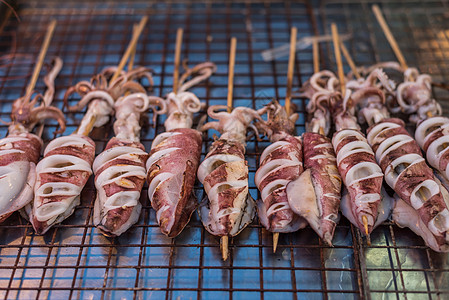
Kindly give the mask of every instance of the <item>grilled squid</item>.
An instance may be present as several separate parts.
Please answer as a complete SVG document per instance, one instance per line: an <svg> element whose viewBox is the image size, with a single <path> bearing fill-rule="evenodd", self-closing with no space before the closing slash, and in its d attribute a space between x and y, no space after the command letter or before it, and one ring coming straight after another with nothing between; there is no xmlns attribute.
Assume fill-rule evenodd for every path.
<svg viewBox="0 0 449 300"><path fill-rule="evenodd" d="M0 140L0 187L2 191L0 198L0 223L8 217L14 212L24 207L32 200L33 194L33 188L36 176L36 164L39 158L42 145L42 140L37 136L26 131L20 124L10 126L8 136Z"/></svg>
<svg viewBox="0 0 449 300"><path fill-rule="evenodd" d="M376 154L376 158L385 174L385 179L389 186L394 189L400 199L412 208L414 214L405 212L407 207L400 202L395 204L394 221L400 225L412 228L415 232L419 232L429 246L436 251L449 251L449 225L448 192L434 176L433 172L427 165L422 155L418 144L408 133L402 120L398 119L386 119L369 127L367 137L369 142ZM412 226L411 220L419 222ZM415 228L414 226L418 226L420 231Z"/></svg>
<svg viewBox="0 0 449 300"><path fill-rule="evenodd" d="M37 234L43 234L50 229L52 225L60 222L72 214L74 209L80 202L80 193L92 173L91 168L95 153L95 144L90 138L75 134L71 134L73 135L60 137L49 143L44 152L44 157L38 164L36 170L36 183L34 187L35 196L29 216L32 224Z"/></svg>
<svg viewBox="0 0 449 300"><path fill-rule="evenodd" d="M369 120L376 120L378 116L377 109L375 114L371 111L372 105L377 105L379 94L383 95L381 91L374 85L375 81L370 76L367 79L356 82L348 82L345 98L343 100L341 94L335 95L331 101L332 112L336 125L337 132L333 136L332 143L337 156L337 166L347 190L343 196L343 201L341 202L343 214L356 226L365 234L369 235L375 227L378 216L382 198L382 190L383 174L381 169L375 159L374 153L360 129L355 116L355 105L362 102L367 104L366 110L362 112L362 115ZM381 104L384 98L380 98Z"/></svg>
<svg viewBox="0 0 449 300"><path fill-rule="evenodd" d="M161 133L154 139L146 166L147 170L148 193L151 204L156 213L156 217L162 232L169 237L177 237L187 224L198 205L193 189L200 160L202 143L201 133L197 130L191 128L193 121L193 114L200 111L202 105L200 101L193 93L186 91L190 87L211 76L217 67L212 63L208 62L197 65L189 70L181 77L177 94L171 92L165 100L168 108L168 117L165 123L166 132ZM185 82L190 75L196 75L190 80Z"/></svg>
<svg viewBox="0 0 449 300"><path fill-rule="evenodd" d="M287 194L289 203L293 211L307 220L310 225L327 244L332 245L332 240L336 225L339 219L338 211L340 206L341 178L337 168L335 154L329 139L321 134L312 132L307 132L303 134L304 156L304 161L305 171L295 180L289 183L287 187Z"/></svg>
<svg viewBox="0 0 449 300"><path fill-rule="evenodd" d="M309 120L306 124L307 132L303 134L303 149L305 170L298 178L291 181L286 187L287 197L292 210L298 215L304 218L327 244L331 245L336 225L339 219L338 209L339 210L341 194L341 178L338 172L335 153L330 140L325 136L330 132L331 120L330 101L335 95L335 89L338 84L338 80L332 72L324 70L314 74L306 83L303 89L303 96L310 98L307 107Z"/></svg>
<svg viewBox="0 0 449 300"><path fill-rule="evenodd" d="M37 234L44 234L54 225L61 222L71 215L76 207L80 202L80 194L92 173L92 165L95 155L95 143L87 136L94 127L100 127L109 121L114 109L114 101L117 94L129 91L140 92L145 89L136 82L130 82L126 81L139 77L148 77L147 69L139 68L130 72L122 72L118 78L109 85L107 80L111 75L114 69L108 68L93 77L90 82L82 81L70 88L66 92L64 101L67 103L69 96L76 92L81 96L80 101L73 106L68 107L68 111L76 111L88 106L87 112L84 116L78 129L70 135L57 138L49 143L44 153L44 157L37 166L36 183L34 187L35 195L34 199L27 208L29 218ZM135 122L130 117L129 122Z"/></svg>
<svg viewBox="0 0 449 300"><path fill-rule="evenodd" d="M4 138L0 140L0 187L2 191L0 197L0 223L14 212L24 208L30 203L33 198L33 189L36 179L36 165L40 155L41 148L43 143L40 137L29 132L33 129L38 122L41 122L47 118L55 118L58 122L61 128L56 132L63 132L65 129L65 118L61 111L55 107L49 106L53 100L54 90L54 81L62 66L62 59L56 58L53 63L53 67L44 80L47 90L44 96L38 94L32 100L30 96L20 98L13 102L11 117L12 121L9 127L9 134ZM42 105L36 107L36 105L40 100Z"/></svg>
<svg viewBox="0 0 449 300"><path fill-rule="evenodd" d="M375 161L374 154L366 139L360 131L355 129L343 129L334 134L332 141L335 150L337 154L337 162L338 168L344 183L348 191L343 198L342 205L342 210L349 220L354 220L357 227L363 232L370 234L374 227L377 217L378 209L381 199L381 192L383 177L382 171Z"/></svg>
<svg viewBox="0 0 449 300"><path fill-rule="evenodd" d="M303 171L303 156L301 139L292 135L295 129L294 124L299 115L293 114L289 117L284 109L276 100L267 106L268 114L268 121L266 125L260 122L257 123L268 135L272 144L265 149L261 155L260 160L260 165L255 175L255 183L261 194L261 199L257 199L257 210L260 222L269 232L293 232L307 225L307 221L295 213L290 206L288 199L286 190L289 183L297 179Z"/></svg>
<svg viewBox="0 0 449 300"><path fill-rule="evenodd" d="M246 131L253 119L262 120L257 112L249 108L237 107L230 113L224 111L216 112L228 108L222 105L215 105L208 108L208 115L219 122L209 122L204 125L203 130L214 129L221 133L221 137L213 142L210 150L198 170L198 178L203 185L207 195L202 202L199 209L201 219L207 231L215 236L235 236L251 222L255 214L255 203L249 194L248 185L248 166L244 156L245 148Z"/></svg>
<svg viewBox="0 0 449 300"><path fill-rule="evenodd" d="M145 166L148 156L143 145L139 142L140 128L139 122L141 114L145 112L151 106L156 114L164 113L165 107L163 100L156 97L150 97L143 93L134 93L118 99L115 104L116 116L114 127L115 137L108 142L103 152L97 156L93 164L93 169L95 176L95 184L97 191L97 195L94 206L94 224L108 235L119 236L137 222L141 211L140 194L146 178L146 170Z"/></svg>

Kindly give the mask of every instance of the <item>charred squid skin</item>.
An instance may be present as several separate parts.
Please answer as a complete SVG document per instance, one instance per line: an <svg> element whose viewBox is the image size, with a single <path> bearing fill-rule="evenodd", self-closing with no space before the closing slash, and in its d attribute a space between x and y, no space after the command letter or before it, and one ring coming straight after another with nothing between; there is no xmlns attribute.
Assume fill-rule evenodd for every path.
<svg viewBox="0 0 449 300"><path fill-rule="evenodd" d="M339 210L341 198L341 178L337 168L337 161L335 153L330 140L326 137L318 133L307 132L303 134L304 148L304 164L306 169L310 170L310 174L316 197L316 203L318 214L318 222L313 222L309 221L309 224L317 223L315 230L319 233L320 237L331 246L336 225L339 219Z"/></svg>
<svg viewBox="0 0 449 300"><path fill-rule="evenodd" d="M252 220L254 216L255 206L254 200L249 196L248 179L248 167L247 162L244 157L244 146L238 142L222 139L218 139L212 145L211 149L199 167L198 172L198 178L203 185L207 195L207 201L202 201L200 209L200 215L203 223L207 231L216 236L234 236L241 232Z"/></svg>
<svg viewBox="0 0 449 300"><path fill-rule="evenodd" d="M39 137L33 134L26 132L24 128L17 124L23 130L14 131L10 126L10 134L4 138L0 140L0 187L2 191L0 198L0 222L2 222L10 216L14 212L23 208L30 203L33 197L33 188L35 181L35 168L40 155L41 148L43 143Z"/></svg>
<svg viewBox="0 0 449 300"><path fill-rule="evenodd" d="M286 190L288 184L292 181L297 179L303 171L302 146L300 139L289 135L287 135L266 148L263 152L260 159L260 166L255 175L255 182L261 194L261 198L257 200L258 215L262 225L270 232L293 232L305 227L307 223L304 219L293 212L290 206Z"/></svg>
<svg viewBox="0 0 449 300"><path fill-rule="evenodd" d="M140 143L114 137L108 143L105 149L101 154L97 156L93 164L93 169L95 176L95 184L97 191L97 195L94 207L94 224L104 232L112 236L118 236L124 232L138 220L141 210L140 193L146 178L146 173L145 164L149 155L145 151L144 146Z"/></svg>
<svg viewBox="0 0 449 300"><path fill-rule="evenodd" d="M95 156L95 143L88 137L76 134L71 134L73 135L60 137L50 142L46 148L44 153L44 157L36 166L37 178L34 188L35 197L31 205L30 214L29 218L37 234L44 234L54 225L61 222L73 213L75 206L79 205L81 192L92 173L91 166Z"/></svg>
<svg viewBox="0 0 449 300"><path fill-rule="evenodd" d="M442 179L446 186L449 180L449 147L448 149L449 141L449 118L445 117L431 117L418 124L418 125L415 131L415 138L419 145L426 155L428 163L443 177Z"/></svg>
<svg viewBox="0 0 449 300"><path fill-rule="evenodd" d="M221 133L220 138L214 141L209 152L198 168L198 179L203 185L207 196L201 204L199 209L200 217L206 229L213 235L233 237L243 230L252 220L255 214L255 202L249 194L248 177L248 164L244 157L245 152L247 128L253 126L257 130L251 123L256 119L260 122L264 122L258 113L252 109L245 107L237 107L230 113L225 111L227 107L222 104L208 107L208 115L219 122L209 122L203 126L202 130L215 129Z"/></svg>
<svg viewBox="0 0 449 300"><path fill-rule="evenodd" d="M353 129L342 129L334 134L332 141L333 146L337 156L337 161L338 169L344 184L348 192L349 201L342 202L342 205L350 205L341 211L347 212L351 212L352 216L347 218L355 220L355 225L360 229L362 233L366 233L363 217L366 217L368 232L369 235L372 231L378 215L378 210L381 200L381 191L383 179L383 174L381 169L375 159L374 153L363 134L359 130Z"/></svg>
<svg viewBox="0 0 449 300"><path fill-rule="evenodd" d="M174 237L178 235L187 224L198 205L196 198L193 193L196 176L201 154L202 138L200 133L196 130L188 128L178 128L163 133L157 136L154 140L147 164L147 181L149 184L148 194L153 208L156 212L156 217L162 232L169 237Z"/></svg>
<svg viewBox="0 0 449 300"><path fill-rule="evenodd" d="M376 154L376 158L385 172L385 179L389 186L394 189L398 196L415 210L424 224L434 236L437 243L441 247L449 243L449 220L448 199L449 195L447 191L435 177L432 171L423 158L418 144L409 134L405 128L404 122L400 119L390 118L368 127L368 140Z"/></svg>

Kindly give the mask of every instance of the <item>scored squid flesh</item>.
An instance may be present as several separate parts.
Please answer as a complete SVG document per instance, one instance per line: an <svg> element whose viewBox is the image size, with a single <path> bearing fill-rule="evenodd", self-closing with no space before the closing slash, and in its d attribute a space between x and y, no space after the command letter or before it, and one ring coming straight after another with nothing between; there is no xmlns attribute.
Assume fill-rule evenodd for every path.
<svg viewBox="0 0 449 300"><path fill-rule="evenodd" d="M94 224L105 233L112 236L119 236L137 222L141 212L140 194L146 178L146 170L145 166L148 156L143 145L139 142L140 130L139 120L142 114L151 106L155 114L164 113L166 108L163 99L156 97L150 97L143 93L134 93L118 99L115 104L116 118L114 126L115 137L108 142L103 152L97 156L93 164L93 169L95 176L95 184L97 191L97 195L94 206Z"/></svg>
<svg viewBox="0 0 449 300"><path fill-rule="evenodd" d="M189 221L191 216L198 206L198 202L193 189L200 160L202 144L202 137L199 131L191 128L193 123L193 114L200 111L202 105L200 101L193 93L186 91L190 87L210 77L216 69L215 63L205 62L187 70L180 79L177 93L171 92L165 100L168 110L168 117L165 123L166 132L161 133L154 139L146 166L147 170L148 193L151 204L156 213L156 217L162 233L170 237L174 237L180 234ZM189 81L185 82L189 76L194 76Z"/></svg>
<svg viewBox="0 0 449 300"><path fill-rule="evenodd" d="M244 157L245 149L246 131L254 119L264 122L257 112L249 108L237 107L230 113L224 111L220 112L215 111L228 108L222 105L216 105L208 108L208 115L219 122L210 122L205 124L202 129L215 129L221 133L220 138L214 141L205 159L198 168L198 178L203 185L207 195L200 205L199 211L201 219L207 231L215 236L235 236L251 222L255 214L255 203L249 194L248 183L248 164Z"/></svg>
<svg viewBox="0 0 449 300"><path fill-rule="evenodd" d="M428 163L437 171L446 187L449 188L449 167L448 169L449 161L449 118L445 117L432 117L419 123L415 131L415 138L419 145L426 155Z"/></svg>
<svg viewBox="0 0 449 300"><path fill-rule="evenodd" d="M449 251L449 227L448 192L435 177L432 171L427 165L422 155L418 144L410 135L405 128L405 123L398 118L385 119L378 123L368 127L367 139L376 154L376 158L385 174L385 179L388 184L406 204L410 206L415 214L405 213L406 207L400 202L395 204L394 220L400 225L409 227L423 237L427 244L437 251ZM419 216L420 223L411 224L409 220L403 220L409 217L417 221ZM421 230L415 229L417 225Z"/></svg>
<svg viewBox="0 0 449 300"><path fill-rule="evenodd" d="M26 131L19 123L10 127L8 136L0 140L0 187L2 190L0 197L0 222L4 221L11 214L27 205L33 199L33 188L36 177L36 165L39 158L41 149L43 142L39 137Z"/></svg>
<svg viewBox="0 0 449 300"><path fill-rule="evenodd" d="M342 211L346 217L366 235L370 234L376 225L382 198L382 190L383 174L381 169L375 159L374 153L360 129L355 116L355 105L360 102L369 103L373 105L377 104L379 91L374 85L374 81L370 78L357 82L348 82L345 98L343 100L341 94L336 94L331 100L332 114L336 124L337 132L334 133L332 143L337 156L337 165L347 191L343 194ZM364 110L365 115L374 118L371 111Z"/></svg>
<svg viewBox="0 0 449 300"><path fill-rule="evenodd" d="M38 94L32 100L30 96L20 98L14 101L11 114L12 123L10 123L8 136L0 140L0 187L2 191L0 197L0 223L14 212L22 209L28 205L33 199L33 189L36 179L36 165L38 161L43 143L40 137L30 132L38 122L42 122L45 118L53 118L57 120L60 128L56 133L64 132L65 128L65 118L61 111L55 107L49 106L53 100L54 90L54 81L62 66L62 61L59 57L53 60L53 67L45 77L44 81L47 87L47 90L44 96ZM42 100L42 105L35 107L39 100Z"/></svg>
<svg viewBox="0 0 449 300"><path fill-rule="evenodd" d="M34 199L29 215L30 220L37 234L43 234L50 229L52 225L62 221L72 214L75 208L80 202L80 193L92 173L91 167L95 154L95 143L89 138L81 135L71 134L73 135L60 137L50 142L47 146L44 153L44 158L37 164L36 171L36 183L34 187Z"/></svg>
<svg viewBox="0 0 449 300"><path fill-rule="evenodd" d="M289 117L284 109L276 100L266 107L268 114L268 120L266 124L259 122L257 124L269 137L272 144L267 147L260 156L260 165L255 175L255 183L261 194L261 199L257 199L257 210L260 222L269 232L293 232L307 225L307 221L292 211L288 201L286 189L289 183L297 179L303 171L303 156L301 138L293 136L295 128L294 124L299 115L293 114Z"/></svg>
<svg viewBox="0 0 449 300"><path fill-rule="evenodd" d="M79 127L75 132L68 136L59 137L49 143L44 153L44 158L37 164L37 177L35 187L35 197L26 210L30 220L37 234L44 234L54 225L61 222L71 215L76 207L80 202L80 194L92 173L91 167L95 157L95 142L87 136L94 127L100 127L109 121L114 109L114 101L116 96L127 91L141 92L145 90L136 82L131 82L127 80L143 77L148 78L148 69L140 68L130 72L124 72L110 85L107 80L111 75L114 69L108 68L92 77L91 81L82 81L67 90L64 100L67 104L68 98L74 93L78 93L81 97L80 101L73 106L67 107L70 112L78 111L88 105L87 111L83 118Z"/></svg>

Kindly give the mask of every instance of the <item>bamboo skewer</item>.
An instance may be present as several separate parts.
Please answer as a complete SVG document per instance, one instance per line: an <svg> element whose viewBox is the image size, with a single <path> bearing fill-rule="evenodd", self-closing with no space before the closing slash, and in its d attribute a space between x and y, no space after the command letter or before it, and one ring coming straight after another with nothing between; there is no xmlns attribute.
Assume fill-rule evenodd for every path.
<svg viewBox="0 0 449 300"><path fill-rule="evenodd" d="M39 54L38 60L34 69L32 77L27 87L25 98L29 98L32 94L41 70L43 63L45 57L52 37L56 26L57 22L56 20L52 20L49 25Z"/></svg>
<svg viewBox="0 0 449 300"><path fill-rule="evenodd" d="M361 77L361 76L354 62L347 49L342 41L340 41L340 47L343 54L354 75L357 78L355 79L360 79ZM338 36L338 31L337 34Z"/></svg>
<svg viewBox="0 0 449 300"><path fill-rule="evenodd" d="M110 80L110 82L112 82L116 79L117 79L121 72L125 66L132 52L134 47L135 47L140 36L149 17L145 16L144 16L139 23L136 30L133 33L132 38L123 56L122 57L120 62L114 74Z"/></svg>
<svg viewBox="0 0 449 300"><path fill-rule="evenodd" d="M287 82L287 88L286 93L285 106L287 114L288 115L290 114L291 104L291 95L293 79L294 71L294 67L296 52L297 29L297 28L292 26L291 30L290 39L290 48L288 65Z"/></svg>
<svg viewBox="0 0 449 300"><path fill-rule="evenodd" d="M128 64L128 72L132 70L134 65L136 51L137 45L133 45L135 46L132 48ZM137 29L137 25L135 24L133 27L133 34L135 33ZM131 92L129 91L128 90L125 94L125 96L128 96Z"/></svg>
<svg viewBox="0 0 449 300"><path fill-rule="evenodd" d="M320 60L318 44L318 40L314 38L313 43L313 65L314 73L318 73L320 70ZM324 128L320 126L318 130L318 133L324 136L325 136Z"/></svg>
<svg viewBox="0 0 449 300"><path fill-rule="evenodd" d="M392 48L401 66L404 70L408 68L406 61L393 35L391 32L387 23L383 16L381 11L378 5L373 5L372 8L374 14L376 18Z"/></svg>
<svg viewBox="0 0 449 300"><path fill-rule="evenodd" d="M227 110L229 113L232 112L233 102L233 88L234 74L235 60L237 41L236 37L232 37L230 44L230 49L228 77L228 82L227 105ZM229 236L222 236L220 240L220 248L222 253L222 257L223 261L226 261L229 255Z"/></svg>
<svg viewBox="0 0 449 300"><path fill-rule="evenodd" d="M337 62L338 74L343 98L345 93L345 82L344 73L340 49L342 45L339 38L338 31L336 24L332 23L331 27L332 31L333 42L335 54L336 64ZM369 232L368 223L368 219L366 215L362 215L362 220L364 227L365 233L367 237L367 242L370 246ZM348 51L346 51L346 58L348 62L353 61L350 57ZM356 68L354 63L350 65L354 72Z"/></svg>
<svg viewBox="0 0 449 300"><path fill-rule="evenodd" d="M32 76L26 90L25 99L30 98L33 92L42 67L51 40L56 26L57 22L56 20L52 20L48 26L47 29L43 44L42 44L38 58L38 61L34 68ZM42 136L44 128L44 124L41 124L38 129L36 134L40 137ZM44 103L41 105L45 105Z"/></svg>
<svg viewBox="0 0 449 300"><path fill-rule="evenodd" d="M133 68L135 60L135 56L136 52L137 44L135 44L132 49L131 52L128 64L128 71L131 71ZM133 27L133 34L135 33L137 29L137 25L135 24Z"/></svg>
<svg viewBox="0 0 449 300"><path fill-rule="evenodd" d="M318 42L315 38L313 41L313 67L314 73L318 73L320 68L319 63L319 53Z"/></svg>
<svg viewBox="0 0 449 300"><path fill-rule="evenodd" d="M137 45L137 41L147 21L148 17L144 16L138 25L134 25L133 30L132 39L128 45L127 49L122 57L119 65L113 76L109 82L112 82L119 76L129 58L128 70L131 70L133 67ZM80 133L85 136L88 136L92 130L96 121L96 116L94 115L89 121L84 132Z"/></svg>
<svg viewBox="0 0 449 300"><path fill-rule="evenodd" d="M342 42L341 41L340 45L342 52L352 71L357 79L360 79L361 77L360 73L358 71L357 67L352 58L349 52ZM337 31L336 33L338 35L339 35Z"/></svg>
<svg viewBox="0 0 449 300"><path fill-rule="evenodd" d="M176 95L177 93L178 88L179 72L180 60L182 43L183 37L183 29L178 27L177 32L176 40L175 57L174 65L173 80L173 91Z"/></svg>
<svg viewBox="0 0 449 300"><path fill-rule="evenodd" d="M346 89L345 85L345 81L344 72L341 56L340 47L340 40L339 38L337 25L334 23L332 23L331 26L334 49L334 50L336 62L337 64L338 76L340 82L341 92L344 99Z"/></svg>
<svg viewBox="0 0 449 300"><path fill-rule="evenodd" d="M236 49L237 39L234 37L231 38L230 51L229 60L228 81L228 87L227 102L227 106L228 112L231 112L233 107L233 87L234 77L235 61Z"/></svg>
<svg viewBox="0 0 449 300"><path fill-rule="evenodd" d="M291 110L291 99L292 89L294 70L294 66L296 55L297 30L296 27L292 27L290 37L290 48L288 64L287 81L285 107L288 116ZM276 253L280 233L278 232L273 232L273 253Z"/></svg>

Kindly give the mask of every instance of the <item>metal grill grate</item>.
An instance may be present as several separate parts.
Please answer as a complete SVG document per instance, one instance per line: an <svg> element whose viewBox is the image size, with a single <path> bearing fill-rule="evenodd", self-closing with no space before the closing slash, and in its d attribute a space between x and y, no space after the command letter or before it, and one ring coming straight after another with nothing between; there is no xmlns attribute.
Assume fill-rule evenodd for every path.
<svg viewBox="0 0 449 300"><path fill-rule="evenodd" d="M213 298L246 299L251 298L320 299L324 298L449 299L449 255L432 253L411 231L385 223L372 234L372 246L367 246L356 229L343 218L337 228L332 248L325 246L310 228L291 234L282 234L277 253L273 255L271 237L256 221L230 242L231 256L227 262L221 261L217 239L204 231L196 215L181 235L174 240L161 235L144 189L141 199L144 207L139 222L119 238L111 239L104 237L90 222L95 194L92 177L82 194L82 203L71 217L42 236L34 235L32 227L16 214L0 226L0 298L53 298L58 299L79 298L168 299ZM23 94L47 24L52 17L59 21L47 56L60 55L66 64L56 82L57 90L55 104L61 108L65 89L79 81L88 79L104 67L117 63L128 42L133 25L144 13L150 18L138 45L135 64L153 67L155 74L155 95L163 96L171 90L175 34L178 27L185 28L182 55L191 65L207 60L216 62L218 72L206 83L192 90L209 105L226 103L228 43L231 36L238 37L234 95L234 105L260 108L274 97L282 100L285 96L287 57L268 63L262 60L261 51L288 43L290 26L298 26L299 37L329 32L329 24L336 21L341 32L352 33L348 46L357 64L367 64L395 59L370 10L370 3L365 1L325 2L318 5L308 2L211 2L179 1L163 3L151 2L84 2L70 1L30 1L19 3L21 23L11 16L0 36L0 51L5 55L16 49L15 59L0 59L0 118L8 119L12 101ZM432 75L436 81L448 81L449 51L448 7L446 1L396 1L383 4L384 13L409 63ZM312 75L312 52L310 48L298 51L294 82L297 87ZM249 142L247 154L250 171L250 192L255 199L258 195L253 180L261 151L267 146L268 142ZM101 152L113 131L109 123L105 128L95 130L92 135L97 145L97 153ZM164 130L162 117L155 128L149 127L142 132L142 142L148 150L153 138ZM335 69L330 43L321 45L322 66ZM297 126L298 135L304 131L304 100L294 99L301 116ZM68 115L67 135L75 129L83 114ZM434 90L448 113L448 93L441 90ZM52 139L56 123L45 128L44 137L46 142ZM210 132L203 148L203 156L213 138ZM5 136L7 127L0 124L0 136ZM42 91L44 82L38 81L37 89ZM197 194L200 199L203 192L198 185Z"/></svg>

